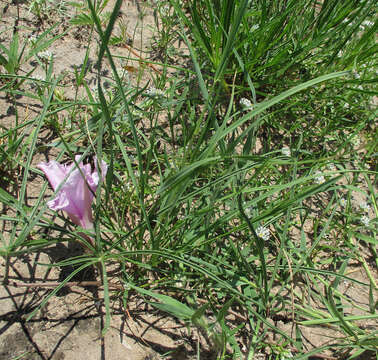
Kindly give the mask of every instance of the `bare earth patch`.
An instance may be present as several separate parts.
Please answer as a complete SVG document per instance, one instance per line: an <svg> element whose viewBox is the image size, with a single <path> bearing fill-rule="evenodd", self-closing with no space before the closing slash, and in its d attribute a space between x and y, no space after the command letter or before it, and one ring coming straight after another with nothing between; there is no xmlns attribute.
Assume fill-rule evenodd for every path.
<svg viewBox="0 0 378 360"><path fill-rule="evenodd" d="M81 250L64 242L34 255L26 255L11 259L9 278L9 285L0 286L0 359L23 358L33 360L73 360L80 359L145 360L170 359L175 360L196 359L197 346L201 349L201 359L214 359L210 347L196 329L189 329L182 323L159 312L139 298L131 296L126 309L117 291L113 289L111 327L104 337L100 334L106 320L101 286L70 286L64 288L48 300L47 304L28 321L28 317L41 303L55 286L45 288L38 285L45 283L60 283L68 274L68 269L46 266L58 262ZM75 95L73 85L75 68L80 68L86 52L85 45L90 36L85 28L74 28L52 44L51 48L54 58L54 74L63 76L65 85L59 88L67 99L73 99ZM147 49L149 41L153 35L154 19L152 9L143 7L144 16L134 2L124 0L121 17L128 27L130 35L135 30L133 46L137 54L144 56L141 49ZM16 122L14 107L18 109L18 123L24 123L34 118L41 112L44 105L34 98L20 97L13 102L2 92L0 98L0 133L15 126ZM308 350L325 345L341 335L335 328L318 326L310 327L300 326ZM23 29L19 35L22 41L34 34L40 33L53 24L55 19L41 23L27 11L27 6L19 1L21 13L19 24ZM38 144L42 150L32 160L32 170L41 161L46 161L57 154L56 149L43 146L52 142L56 138L51 128L43 128L38 137ZM353 284L344 284L338 289L344 296L353 298L354 302L364 308L369 306L369 288ZM17 16L17 7L7 1L0 1L3 16L0 30L11 29ZM32 205L40 194L44 181L36 172L31 172L31 180L28 184L27 203ZM275 326L289 334L293 331L289 313L282 318L270 319ZM34 69L33 77L44 76L43 69L31 59L22 67L23 75ZM94 67L96 52L94 48L89 55L91 69L86 79L90 86L96 86L96 71ZM360 265L349 270L349 276L364 283L370 283ZM150 79L148 73L155 70L147 66L142 70L143 74L130 73L132 80L147 83ZM306 298L304 283L294 289L303 294L304 303L317 307L316 299ZM130 51L130 47L118 46L114 52L119 55L136 57ZM17 198L17 186L13 184L0 184L7 191ZM76 281L98 281L98 276L88 273ZM360 326L374 330L378 322L371 321L361 322ZM55 31L56 36L69 29L64 21ZM11 227L4 222L0 227L6 239ZM345 312L348 316L361 314L356 306ZM240 339L241 348L247 350L249 345L247 339ZM10 41L5 34L11 35L12 30L1 34L1 41ZM5 261L1 259L0 267L1 277L4 277ZM22 180L22 174L15 171L16 183ZM131 61L127 66L138 68L141 64ZM2 206L0 211L11 216L10 210ZM103 73L104 81L111 76L109 70ZM268 335L267 341L274 343L274 336ZM25 129L32 133L33 125ZM378 273L372 272L376 282ZM110 1L108 6L110 10L114 2ZM335 359L325 355L324 359ZM256 359L263 358L256 355Z"/></svg>
<svg viewBox="0 0 378 360"><path fill-rule="evenodd" d="M44 359L128 359L132 360L161 359L160 354L171 353L170 359L190 359L188 352L191 347L189 342L188 331L183 325L157 312L139 299L131 300L127 312L116 297L112 306L112 316L110 329L102 339L101 333L104 323L104 310L102 304L102 293L95 287L83 287L77 286L63 289L46 304L30 321L26 321L27 316L38 306L51 290L32 285L29 287L1 286L0 291L1 306L0 323L0 359L12 359L22 355L22 358L37 360ZM13 262L10 280L24 278L40 284L53 281L59 283L59 269L55 268L50 271L46 267L38 265L36 262L51 261L46 254L38 254L34 260L29 258L19 259Z"/></svg>

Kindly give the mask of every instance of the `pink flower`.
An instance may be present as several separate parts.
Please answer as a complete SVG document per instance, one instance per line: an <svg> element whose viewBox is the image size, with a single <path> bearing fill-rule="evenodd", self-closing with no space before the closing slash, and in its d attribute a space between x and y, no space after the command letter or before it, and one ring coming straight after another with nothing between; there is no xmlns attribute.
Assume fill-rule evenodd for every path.
<svg viewBox="0 0 378 360"><path fill-rule="evenodd" d="M49 208L56 211L66 211L73 223L80 226L85 229L93 229L93 220L91 206L99 181L99 175L97 167L97 157L94 158L95 167L95 171L92 172L91 164L78 163L81 156L77 155L74 160L79 164L80 171L74 163L66 165L53 161L38 164L37 167L44 172L54 191L60 186L55 198L47 203ZM107 165L103 160L100 165L102 179L103 181L107 171Z"/></svg>

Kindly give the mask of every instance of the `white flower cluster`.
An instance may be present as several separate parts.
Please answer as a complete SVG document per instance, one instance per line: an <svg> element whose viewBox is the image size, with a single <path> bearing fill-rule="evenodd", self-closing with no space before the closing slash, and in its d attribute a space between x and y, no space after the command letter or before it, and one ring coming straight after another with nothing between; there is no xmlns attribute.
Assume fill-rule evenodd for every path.
<svg viewBox="0 0 378 360"><path fill-rule="evenodd" d="M360 203L359 202L359 206L364 212L368 213L370 209L370 205L369 205L364 201Z"/></svg>
<svg viewBox="0 0 378 360"><path fill-rule="evenodd" d="M374 25L374 22L367 20L364 21L360 24L365 27L369 27Z"/></svg>
<svg viewBox="0 0 378 360"><path fill-rule="evenodd" d="M366 215L365 215L361 217L361 223L367 227L368 227L370 222L370 218Z"/></svg>
<svg viewBox="0 0 378 360"><path fill-rule="evenodd" d="M253 214L253 207L251 206L247 206L247 203L245 202L243 202L243 206L245 215L249 218L251 218Z"/></svg>
<svg viewBox="0 0 378 360"><path fill-rule="evenodd" d="M268 241L270 237L270 234L269 229L263 226L259 226L256 230L256 233L258 237L266 241Z"/></svg>
<svg viewBox="0 0 378 360"><path fill-rule="evenodd" d="M45 78L40 75L35 75L34 78L30 79L33 81L30 84L30 88L32 89L36 89L44 85Z"/></svg>
<svg viewBox="0 0 378 360"><path fill-rule="evenodd" d="M38 40L36 35L33 34L28 36L29 40L34 47L37 42L37 40Z"/></svg>
<svg viewBox="0 0 378 360"><path fill-rule="evenodd" d="M161 15L165 17L170 15L170 6L166 4L167 5L164 5L160 7L160 11Z"/></svg>
<svg viewBox="0 0 378 360"><path fill-rule="evenodd" d="M43 51L42 51L38 53L38 56L41 60L48 61L53 58L53 53L51 51L47 50Z"/></svg>
<svg viewBox="0 0 378 360"><path fill-rule="evenodd" d="M358 207L363 211L363 213L359 220L361 224L362 224L366 227L369 227L371 219L369 215L370 209L371 211L371 207L366 201L362 201L355 196L354 196L349 200L351 201L351 205L358 203ZM340 207L345 209L348 203L348 202L344 197L340 197L339 202Z"/></svg>
<svg viewBox="0 0 378 360"><path fill-rule="evenodd" d="M33 80L37 82L41 81L45 81L45 78L40 75L38 75L38 74L34 76Z"/></svg>
<svg viewBox="0 0 378 360"><path fill-rule="evenodd" d="M146 90L146 95L152 97L164 97L165 95L164 91L160 90L162 89L157 89L154 87L150 87L150 88Z"/></svg>
<svg viewBox="0 0 378 360"><path fill-rule="evenodd" d="M317 171L315 173L315 183L320 184L324 183L325 181L325 179L322 173L323 172Z"/></svg>
<svg viewBox="0 0 378 360"><path fill-rule="evenodd" d="M347 200L345 198L341 198L339 202L341 206L341 207L345 208L347 205Z"/></svg>
<svg viewBox="0 0 378 360"><path fill-rule="evenodd" d="M360 146L361 142L360 138L358 136L354 136L351 140L351 143L355 146L357 147Z"/></svg>
<svg viewBox="0 0 378 360"><path fill-rule="evenodd" d="M249 99L245 98L241 98L239 102L239 103L243 109L244 110L250 110L253 106L253 105Z"/></svg>
<svg viewBox="0 0 378 360"><path fill-rule="evenodd" d="M369 210L370 212L371 208L369 204L365 201L362 201L358 203L359 207L365 214L360 218L360 222L366 227L369 227L370 223Z"/></svg>
<svg viewBox="0 0 378 360"><path fill-rule="evenodd" d="M284 147L281 149L281 153L285 156L290 157L291 155L291 151L289 147Z"/></svg>
<svg viewBox="0 0 378 360"><path fill-rule="evenodd" d="M329 163L328 162L327 167L330 171L336 171L337 170L335 164L331 163Z"/></svg>

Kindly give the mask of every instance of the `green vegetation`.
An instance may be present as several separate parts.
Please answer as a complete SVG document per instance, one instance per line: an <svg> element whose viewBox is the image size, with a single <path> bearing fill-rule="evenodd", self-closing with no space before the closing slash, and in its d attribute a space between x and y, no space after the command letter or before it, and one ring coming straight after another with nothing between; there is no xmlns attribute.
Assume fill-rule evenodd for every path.
<svg viewBox="0 0 378 360"><path fill-rule="evenodd" d="M85 268L95 266L104 287L104 305L108 314L103 332L109 327L111 295L122 297L126 307L129 294L138 293L158 308L201 330L217 359L253 359L256 354L264 352L269 359L303 359L329 349L335 357L351 359L365 353L376 352L378 341L377 330L361 325L363 320L377 323L377 227L376 174L377 144L376 113L373 102L376 81L377 21L374 17L374 1L250 0L160 0L155 8L157 28L149 60L116 56L112 46L127 43L126 34L134 34L117 20L122 1L118 0L110 13L103 12L107 3L88 0L87 6L80 5L67 33L79 26L90 31L86 56L75 69L75 97L69 99L63 77L54 75L54 56L41 56L41 52L50 49L59 38L49 28L34 42L24 42L20 50L18 37L14 34L9 46L0 44L0 90L13 100L17 118L17 95L33 99L41 104L39 115L9 127L0 124L0 162L5 165L0 174L0 197L6 210L0 218L12 227L8 235L0 234L0 253L7 261L21 254L35 252L59 242L81 242L85 252L53 266L75 265L75 269L40 305L44 305L62 286ZM74 161L75 155L94 156L108 164L108 173L97 189L93 207L94 231L55 223L47 206L46 181L33 204L27 203L27 186L33 177L43 175L32 159L50 146L58 151L57 161ZM338 335L328 345L308 351L304 346L303 329L317 325L336 330ZM89 51L97 46L97 84L94 89L86 80ZM366 305L359 304L340 289L346 286L361 286L370 296ZM33 57L45 71L45 79L34 78L22 65ZM138 60L141 73L148 74L149 82L136 75L137 85L129 79L130 60ZM45 144L38 141L41 131L47 128L53 132L55 140ZM350 270L352 264L360 267L366 275L365 280L354 277ZM292 324L291 332L284 331L276 325L277 319ZM108 285L116 280L125 286L115 294ZM112 71L106 85L100 71L106 67ZM110 278L108 266L117 263L120 270ZM38 14L43 2L35 0L29 4ZM274 342L265 340L270 332L276 334ZM66 213L58 212L57 217L67 221ZM121 26L121 37L112 33ZM230 314L238 314L235 321L230 321Z"/></svg>

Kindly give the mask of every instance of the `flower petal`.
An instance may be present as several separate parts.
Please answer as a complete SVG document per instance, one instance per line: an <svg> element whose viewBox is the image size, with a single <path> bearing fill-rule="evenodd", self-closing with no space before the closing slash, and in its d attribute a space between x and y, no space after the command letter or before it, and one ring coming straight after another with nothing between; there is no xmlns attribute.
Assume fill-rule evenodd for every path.
<svg viewBox="0 0 378 360"><path fill-rule="evenodd" d="M64 179L68 173L66 168L65 165L62 165L55 161L51 161L47 163L43 162L38 164L37 167L38 168L43 171L51 185L54 191L56 191L56 190L60 184Z"/></svg>
<svg viewBox="0 0 378 360"><path fill-rule="evenodd" d="M79 169L75 169L69 176L65 184L61 187L61 191L57 194L57 198L59 198L59 210L63 210L78 217L80 219L87 219L91 218L91 204L93 200L93 195L85 181ZM81 169L85 176L86 169L81 167Z"/></svg>
<svg viewBox="0 0 378 360"><path fill-rule="evenodd" d="M55 198L47 203L52 210L58 211L59 210L66 211L71 219L75 224L87 229L93 228L93 221L91 205L93 201L94 194L97 188L99 181L99 175L97 165L97 158L95 158L95 170L92 174L91 164L78 163L81 156L77 155L75 158L79 168L73 163L67 166L60 164L54 161L37 165L46 175L51 185L55 191L60 186ZM107 164L102 160L100 165L102 181L104 180L107 170ZM61 185L61 184L68 175L68 179Z"/></svg>
<svg viewBox="0 0 378 360"><path fill-rule="evenodd" d="M88 181L88 183L93 191L95 192L97 188L99 181L99 171L98 166L97 168L98 162L97 157L94 157L95 170L93 174L91 176L91 182ZM103 182L107 173L108 166L105 161L102 160L100 165L101 175L102 180Z"/></svg>

